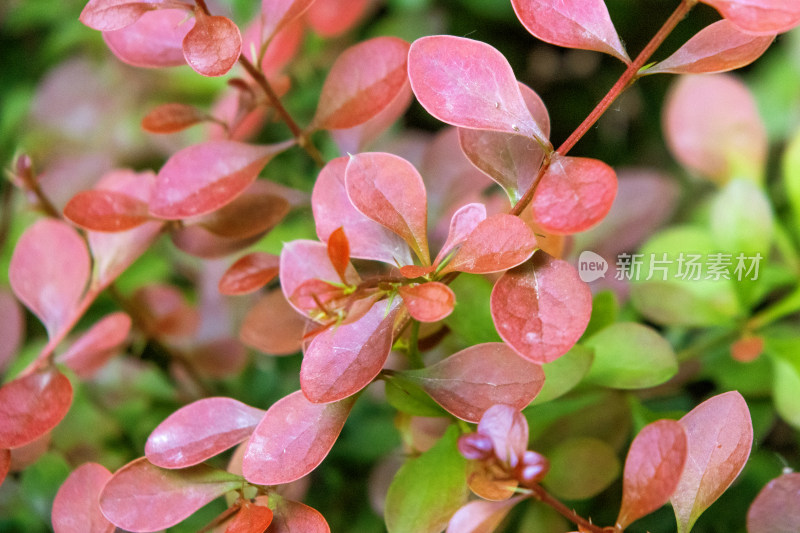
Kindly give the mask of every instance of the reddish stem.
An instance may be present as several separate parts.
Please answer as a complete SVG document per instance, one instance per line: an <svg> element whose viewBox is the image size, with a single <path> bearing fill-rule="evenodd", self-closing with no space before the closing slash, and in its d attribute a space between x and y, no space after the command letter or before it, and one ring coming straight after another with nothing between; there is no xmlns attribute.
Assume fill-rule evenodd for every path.
<svg viewBox="0 0 800 533"><path fill-rule="evenodd" d="M539 484L535 484L529 487L538 500L554 509L567 519L579 526L584 530L594 533L605 533L606 529L593 524L579 515L560 501L552 496L543 488Z"/></svg>

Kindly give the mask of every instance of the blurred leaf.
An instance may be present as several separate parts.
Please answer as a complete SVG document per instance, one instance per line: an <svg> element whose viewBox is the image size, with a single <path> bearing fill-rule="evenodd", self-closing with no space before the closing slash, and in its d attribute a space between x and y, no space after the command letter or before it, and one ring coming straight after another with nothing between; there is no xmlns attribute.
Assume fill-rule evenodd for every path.
<svg viewBox="0 0 800 533"><path fill-rule="evenodd" d="M619 312L619 303L616 294L612 291L606 290L593 295L592 312L590 320L584 333L583 338L589 338L595 333L616 322Z"/></svg>
<svg viewBox="0 0 800 533"><path fill-rule="evenodd" d="M714 199L711 206L711 229L715 242L720 248L733 254L734 258L743 252L747 256L754 256L759 253L766 258L771 247L773 235L773 214L770 200L762 189L749 180L737 178L728 182L719 192Z"/></svg>
<svg viewBox="0 0 800 533"><path fill-rule="evenodd" d="M772 392L775 408L782 419L795 428L800 429L800 385L800 376L793 365L778 356L772 358L774 376L773 381L773 392Z"/></svg>
<svg viewBox="0 0 800 533"><path fill-rule="evenodd" d="M794 214L795 227L800 227L800 130L799 128L792 138L783 155L783 180L788 200Z"/></svg>
<svg viewBox="0 0 800 533"><path fill-rule="evenodd" d="M621 470L620 463L613 448L607 443L595 438L582 437L567 440L549 454L550 470L543 482L544 486L556 496L560 498L575 500L586 499L598 494L611 484L619 475Z"/></svg>
<svg viewBox="0 0 800 533"><path fill-rule="evenodd" d="M467 276L461 275L450 285L456 294L456 304L452 313L444 321L459 339L463 339L464 344L473 345L488 342L497 342L502 341L495 328L488 303L492 289L492 283L484 277L475 275Z"/></svg>
<svg viewBox="0 0 800 533"><path fill-rule="evenodd" d="M594 354L593 350L585 346L578 344L563 356L552 362L541 365L545 375L544 386L531 404L536 405L550 401L565 394L580 383L589 370L594 359Z"/></svg>

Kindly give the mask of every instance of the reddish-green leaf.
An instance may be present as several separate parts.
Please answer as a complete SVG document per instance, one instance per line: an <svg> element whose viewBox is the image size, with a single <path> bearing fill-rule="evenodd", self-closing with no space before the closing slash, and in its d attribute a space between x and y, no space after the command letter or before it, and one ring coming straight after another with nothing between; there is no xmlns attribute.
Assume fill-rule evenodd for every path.
<svg viewBox="0 0 800 533"><path fill-rule="evenodd" d="M244 239L261 235L275 227L291 211L288 201L283 197L265 192L253 190L256 182L242 194L223 207L192 221L214 235L229 239Z"/></svg>
<svg viewBox="0 0 800 533"><path fill-rule="evenodd" d="M405 372L405 376L419 383L430 396L450 413L469 422L478 422L485 411L496 404L504 404L518 411L527 406L536 397L544 382L544 373L541 366L523 359L504 343L484 343L467 348L435 364L424 369Z"/></svg>
<svg viewBox="0 0 800 533"><path fill-rule="evenodd" d="M384 300L373 305L365 315L353 322L330 328L316 335L305 350L300 373L300 381L303 393L311 402L324 403L340 400L356 393L368 385L380 372L390 352L393 340L393 325L399 306L397 300L390 305L388 301Z"/></svg>
<svg viewBox="0 0 800 533"><path fill-rule="evenodd" d="M770 481L759 493L751 505L747 515L747 533L792 533L800 530L800 472L790 472Z"/></svg>
<svg viewBox="0 0 800 533"><path fill-rule="evenodd" d="M743 32L728 20L720 20L703 29L669 57L646 71L647 74L656 73L691 74L714 73L737 69L749 64L762 55L774 40L774 35L755 35Z"/></svg>
<svg viewBox="0 0 800 533"><path fill-rule="evenodd" d="M261 42L268 42L284 27L302 15L315 0L262 0L261 5L261 31L260 38Z"/></svg>
<svg viewBox="0 0 800 533"><path fill-rule="evenodd" d="M117 58L130 65L147 68L160 68L185 65L186 61L183 53L182 44L186 35L195 25L194 17L187 20L187 12L183 9L158 9L160 10L146 12L134 23L121 29L103 32L103 37L108 47Z"/></svg>
<svg viewBox="0 0 800 533"><path fill-rule="evenodd" d="M67 377L55 368L36 371L16 379L0 387L0 450L17 448L33 441L55 427L68 412L72 399L72 387Z"/></svg>
<svg viewBox="0 0 800 533"><path fill-rule="evenodd" d="M334 63L322 89L317 110L311 128L316 129L342 129L351 128L367 121L389 106L405 86L407 79L406 68L409 44L401 39L394 37L376 37L362 42L346 50Z"/></svg>
<svg viewBox="0 0 800 533"><path fill-rule="evenodd" d="M80 192L73 197L64 208L64 216L72 222L79 226L89 230L105 232L116 232L125 231L137 227L149 220L149 216L147 203L127 194L111 190L99 190L95 189Z"/></svg>
<svg viewBox="0 0 800 533"><path fill-rule="evenodd" d="M350 264L350 252L349 241L342 226L332 232L328 238L327 243L327 250L329 258L339 276L342 280L346 279L346 273L347 269Z"/></svg>
<svg viewBox="0 0 800 533"><path fill-rule="evenodd" d="M587 230L601 221L610 210L617 192L617 183L616 174L612 168L600 160L574 157L562 157L556 155L539 183L532 204L534 220L545 231L556 234L570 234Z"/></svg>
<svg viewBox="0 0 800 533"><path fill-rule="evenodd" d="M505 273L496 283L493 289L490 302L492 316L498 333L518 353L527 359L540 364L552 361L569 351L583 333L588 324L591 313L592 295L588 285L580 280L578 273L570 264L554 258L540 251L529 261Z"/></svg>
<svg viewBox="0 0 800 533"><path fill-rule="evenodd" d="M446 123L465 128L494 130L510 133L517 133L537 140L544 145L548 144L547 136L528 110L511 67L503 55L488 44L464 38L444 35L424 37L415 41L410 48L408 60L409 77L412 89L422 106L433 116Z"/></svg>
<svg viewBox="0 0 800 533"><path fill-rule="evenodd" d="M273 156L291 146L293 141L265 146L250 145L232 141L210 141L188 147L177 152L167 161L158 174L150 205L150 214L163 219L180 219L209 213L229 203L254 182L261 170Z"/></svg>
<svg viewBox="0 0 800 533"><path fill-rule="evenodd" d="M201 464L180 470L170 470L158 468L142 457L120 468L107 483L100 494L100 507L104 515L117 527L133 532L152 532L170 527L180 522L211 501L242 486L241 477Z"/></svg>
<svg viewBox="0 0 800 533"><path fill-rule="evenodd" d="M413 165L401 157L381 152L359 154L351 157L346 169L345 184L348 196L353 204L361 213L384 226L403 238L415 252L423 265L430 265L427 236L427 203L425 187L421 177Z"/></svg>
<svg viewBox="0 0 800 533"><path fill-rule="evenodd" d="M58 361L72 369L80 377L85 379L90 377L101 368L126 340L131 328L131 319L125 312L115 312L104 317L94 325L76 341L71 345L69 349L58 357Z"/></svg>
<svg viewBox="0 0 800 533"><path fill-rule="evenodd" d="M99 505L99 494L112 475L105 467L96 463L86 463L74 470L60 487L53 502L52 515L52 521L54 533L112 533L115 529L114 525L101 513Z"/></svg>
<svg viewBox="0 0 800 533"><path fill-rule="evenodd" d="M268 506L254 504L246 500L242 505L240 509L230 521L225 529L225 533L264 533L272 522L273 517L273 513Z"/></svg>
<svg viewBox="0 0 800 533"><path fill-rule="evenodd" d="M264 415L264 411L247 405L230 398L214 397L200 400L189 404L176 411L165 420L150 434L145 447L145 455L152 464L164 468L176 469L195 465L212 457L240 443L249 437Z"/></svg>
<svg viewBox="0 0 800 533"><path fill-rule="evenodd" d="M160 105L152 109L142 120L141 125L142 129L151 133L162 134L174 133L185 129L206 119L206 115L194 106L174 102Z"/></svg>
<svg viewBox="0 0 800 533"><path fill-rule="evenodd" d="M227 269L220 280L218 286L220 293L228 295L239 295L253 292L264 286L276 277L279 272L279 257L265 252L253 252L242 257Z"/></svg>
<svg viewBox="0 0 800 533"><path fill-rule="evenodd" d="M280 290L273 290L264 295L248 312L243 322L239 337L244 344L269 355L289 355L298 352L301 348L303 336L307 321L291 307Z"/></svg>
<svg viewBox="0 0 800 533"><path fill-rule="evenodd" d="M303 395L302 391L297 391L280 400L271 406L251 437L246 449L242 466L245 478L252 483L268 485L273 485L291 482L307 474L317 467L327 455L337 438L354 403L355 398L349 398L339 402L323 404L312 403Z"/></svg>
<svg viewBox="0 0 800 533"><path fill-rule="evenodd" d="M200 9L195 9L196 22L194 26L186 35L182 44L185 59L192 69L205 76L221 76L227 73L238 60L241 49L242 41L240 31L234 22L223 16L208 16Z"/></svg>
<svg viewBox="0 0 800 533"><path fill-rule="evenodd" d="M490 437L493 443L495 456L501 461L512 467L516 466L528 446L529 434L529 429L527 421L517 408L502 404L498 404L491 407L484 412L478 424L478 433Z"/></svg>
<svg viewBox="0 0 800 533"><path fill-rule="evenodd" d="M455 304L455 296L452 290L446 285L440 282L427 282L422 284L401 286L398 291L404 302L411 317L422 322L435 322L443 319L451 313Z"/></svg>
<svg viewBox="0 0 800 533"><path fill-rule="evenodd" d="M685 429L681 423L671 420L659 420L644 427L631 444L624 467L622 505L616 522L624 529L631 523L659 508L667 502L676 488L685 464L687 455L687 438Z"/></svg>
<svg viewBox="0 0 800 533"><path fill-rule="evenodd" d="M702 0L703 2L716 8L724 17L743 30L752 33L778 33L787 31L800 24L800 4L792 0Z"/></svg>
<svg viewBox="0 0 800 533"><path fill-rule="evenodd" d="M712 397L696 407L680 420L688 435L688 454L686 464L677 487L671 499L677 519L679 533L687 533L698 517L723 493L739 474L747 461L752 447L753 431L749 410L742 396L736 390Z"/></svg>
<svg viewBox="0 0 800 533"><path fill-rule="evenodd" d="M302 503L280 497L273 493L270 497L275 502L273 522L269 533L330 533L330 529L324 517L316 510Z"/></svg>
<svg viewBox="0 0 800 533"><path fill-rule="evenodd" d="M150 0L89 0L80 15L79 20L87 26L95 30L104 31L118 30L134 23L145 13L159 8L161 2Z"/></svg>
<svg viewBox="0 0 800 533"><path fill-rule="evenodd" d="M450 520L446 533L493 533L514 506L528 496L522 495L500 501L489 501L477 500L468 503L457 511Z"/></svg>
<svg viewBox="0 0 800 533"><path fill-rule="evenodd" d="M9 281L15 294L45 325L50 336L54 336L68 323L82 296L90 275L90 257L84 241L77 232L65 223L52 219L44 219L38 221L24 232L14 249L9 268Z"/></svg>
<svg viewBox="0 0 800 533"><path fill-rule="evenodd" d="M609 54L626 63L630 61L611 20L604 0L512 0L512 5L520 21L531 34L544 41L558 46L598 51Z"/></svg>

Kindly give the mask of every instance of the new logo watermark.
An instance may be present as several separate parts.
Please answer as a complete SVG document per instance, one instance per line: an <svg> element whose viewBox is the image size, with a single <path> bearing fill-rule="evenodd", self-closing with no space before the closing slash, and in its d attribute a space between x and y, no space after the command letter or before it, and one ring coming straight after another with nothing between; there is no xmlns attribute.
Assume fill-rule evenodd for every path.
<svg viewBox="0 0 800 533"><path fill-rule="evenodd" d="M594 281L601 278L605 278L605 274L608 270L608 263L603 257L596 253L591 251L583 251L580 255L578 261L578 271L580 279L587 283Z"/></svg>
<svg viewBox="0 0 800 533"><path fill-rule="evenodd" d="M614 280L645 280L686 280L690 281L709 280L713 281L730 280L742 281L758 279L760 262L763 258L759 252L753 255L725 253L715 253L701 254L681 252L675 256L666 253L634 254L623 253L616 256ZM582 281L589 283L605 277L609 267L608 261L597 253L588 250L581 253L578 260L578 272Z"/></svg>

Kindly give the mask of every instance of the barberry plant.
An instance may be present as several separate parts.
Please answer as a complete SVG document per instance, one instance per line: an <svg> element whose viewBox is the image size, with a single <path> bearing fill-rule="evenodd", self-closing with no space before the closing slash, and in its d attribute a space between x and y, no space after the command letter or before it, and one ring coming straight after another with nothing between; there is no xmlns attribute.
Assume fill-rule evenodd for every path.
<svg viewBox="0 0 800 533"><path fill-rule="evenodd" d="M784 149L780 205L770 198L767 134L749 89L726 71L748 66L780 35L800 25L800 3L784 0L703 0L716 18L660 61L657 55L676 27L696 9L699 0L683 0L632 60L603 0L510 0L516 19L532 36L553 46L608 54L625 68L606 95L562 143L553 143L548 108L536 92L519 81L507 58L492 45L463 36L425 35L412 41L381 34L347 45L331 58L308 119L299 120L289 104L299 88L290 74L313 66L311 45L355 30L374 4L365 0L265 0L247 25L206 0L89 0L79 17L122 63L148 69L188 66L198 80L223 77L216 104L208 111L191 102L161 102L142 115L141 128L153 136L173 136L159 171L111 168L86 188L52 183L56 170L38 171L33 157L18 154L7 172L30 215L7 265L11 293L0 293L3 324L0 357L9 377L0 390L0 475L8 488L36 460L61 438L72 438L75 467L53 497L51 519L56 533L179 529L247 533L323 533L333 528L304 496L344 431L370 411L393 418L403 455L378 458L371 489L389 533L473 533L506 530L621 532L646 521L651 530L665 530L663 506L670 502L679 532L684 533L734 484L772 421L771 397L783 427L800 427L800 340L796 332L800 295L800 135ZM663 127L668 146L686 172L707 180L706 200L688 207L686 223L656 231L675 203L671 180L639 171L626 178L601 159L570 153L625 91L642 78L658 74L680 75L664 104ZM780 477L764 480L728 519L750 533L800 530L800 478L788 467ZM105 437L142 436L138 456L104 459L73 430L104 424L111 412L123 421ZM428 143L382 135L402 119L413 101L446 127ZM619 269L593 291L585 276L583 248ZM277 383L290 363L260 357L262 373L250 370L246 346L270 356L303 355L292 381ZM23 335L19 301L43 323L46 340L31 339L10 367ZM165 275L128 276L141 256L162 257ZM181 405L144 429L131 419L162 402ZM272 179L284 171L313 175L310 195ZM343 509L352 495L329 493L319 507ZM199 509L212 510L204 525L195 525ZM78 409L91 414L89 422L69 418ZM370 435L357 435L357 447L370 448ZM265 402L268 384L284 394ZM313 224L302 217L309 205Z"/></svg>

